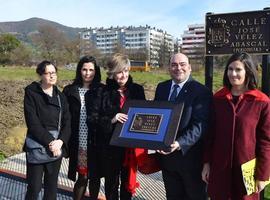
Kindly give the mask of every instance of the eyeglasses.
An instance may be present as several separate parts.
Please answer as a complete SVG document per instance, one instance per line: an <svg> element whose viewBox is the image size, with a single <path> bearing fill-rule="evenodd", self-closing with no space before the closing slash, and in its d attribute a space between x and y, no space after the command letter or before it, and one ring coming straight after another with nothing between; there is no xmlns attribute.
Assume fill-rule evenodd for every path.
<svg viewBox="0 0 270 200"><path fill-rule="evenodd" d="M49 75L50 76L56 76L57 74L57 72L44 72L43 74L47 76Z"/></svg>

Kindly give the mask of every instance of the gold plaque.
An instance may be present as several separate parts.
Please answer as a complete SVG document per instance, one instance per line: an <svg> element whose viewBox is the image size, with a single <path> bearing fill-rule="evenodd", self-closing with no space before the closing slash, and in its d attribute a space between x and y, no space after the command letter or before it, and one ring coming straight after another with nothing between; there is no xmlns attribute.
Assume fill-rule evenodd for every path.
<svg viewBox="0 0 270 200"><path fill-rule="evenodd" d="M134 132L140 132L148 134L157 134L159 130L162 118L163 117L162 114L154 114L136 113L134 117L133 118L129 131Z"/></svg>

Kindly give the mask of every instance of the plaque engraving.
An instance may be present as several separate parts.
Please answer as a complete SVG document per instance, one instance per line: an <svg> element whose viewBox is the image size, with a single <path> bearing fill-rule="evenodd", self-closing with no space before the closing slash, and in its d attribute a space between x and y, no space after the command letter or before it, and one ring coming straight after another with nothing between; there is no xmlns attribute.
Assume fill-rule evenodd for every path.
<svg viewBox="0 0 270 200"><path fill-rule="evenodd" d="M133 118L129 131L132 132L139 132L149 134L158 134L162 118L163 117L162 114L154 114L140 113L136 113Z"/></svg>
<svg viewBox="0 0 270 200"><path fill-rule="evenodd" d="M243 52L261 54L269 54L270 50L270 10L264 10L260 11L242 12L237 13L215 14L206 14L206 55L215 55L230 54L239 52Z"/></svg>

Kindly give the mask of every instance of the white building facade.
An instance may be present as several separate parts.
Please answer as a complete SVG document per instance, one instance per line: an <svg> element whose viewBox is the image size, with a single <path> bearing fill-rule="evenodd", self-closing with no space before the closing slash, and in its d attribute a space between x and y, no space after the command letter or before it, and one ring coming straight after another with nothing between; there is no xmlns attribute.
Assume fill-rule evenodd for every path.
<svg viewBox="0 0 270 200"><path fill-rule="evenodd" d="M203 24L191 24L193 25L188 25L188 30L185 30L183 34L182 33L182 37L181 52L185 54L191 59L197 60L202 59L205 53L205 25Z"/></svg>
<svg viewBox="0 0 270 200"><path fill-rule="evenodd" d="M85 44L90 41L102 54L111 54L115 53L115 49L119 44L123 48L127 50L146 50L149 63L154 66L159 64L160 50L162 47L166 46L167 54L171 54L174 50L173 37L168 33L158 29L156 29L146 25L147 26L142 26L136 27L132 26L126 27L97 28L88 29L81 33L81 40L86 41L82 43ZM83 49L88 47L80 47Z"/></svg>

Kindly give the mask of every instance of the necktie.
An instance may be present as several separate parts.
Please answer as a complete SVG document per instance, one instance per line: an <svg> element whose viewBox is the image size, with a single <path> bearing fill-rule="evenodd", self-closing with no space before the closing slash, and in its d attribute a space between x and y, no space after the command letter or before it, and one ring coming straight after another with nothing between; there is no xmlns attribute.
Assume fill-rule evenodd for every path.
<svg viewBox="0 0 270 200"><path fill-rule="evenodd" d="M170 97L169 100L170 101L175 101L177 96L177 90L179 87L179 85L175 84L173 87L173 92L172 92Z"/></svg>

